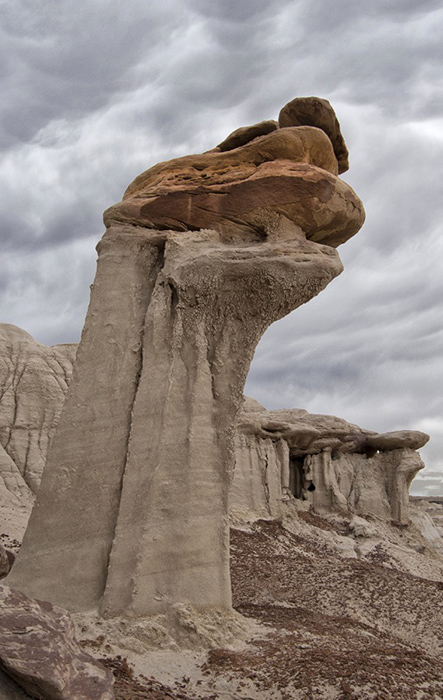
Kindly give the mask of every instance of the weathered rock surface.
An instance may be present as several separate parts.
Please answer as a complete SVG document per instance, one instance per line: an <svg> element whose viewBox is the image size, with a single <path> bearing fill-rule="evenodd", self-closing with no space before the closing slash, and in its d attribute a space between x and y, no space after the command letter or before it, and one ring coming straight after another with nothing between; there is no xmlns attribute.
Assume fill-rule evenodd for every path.
<svg viewBox="0 0 443 700"><path fill-rule="evenodd" d="M233 243L236 235L246 236L252 241L289 240L302 232L307 239L335 247L352 237L361 227L364 217L358 198L348 185L322 168L304 163L291 163L288 156L283 162L265 162L257 167L224 168L225 181L218 173L216 161L216 181L211 183L211 172L206 180L202 180L202 168L176 163L178 169L158 174L153 183L145 182L142 193L136 192L118 205L109 209L105 214L106 223L134 224L138 220L140 225L158 229L189 230L211 229L219 231L222 242ZM285 130L280 130L258 142L265 150L268 146L262 140L272 138L283 140ZM326 138L320 130L312 130L321 142Z"/></svg>
<svg viewBox="0 0 443 700"><path fill-rule="evenodd" d="M114 699L112 674L88 654L83 651L76 641L73 623L66 611L52 606L50 603L33 600L18 591L0 585L0 667L31 696L45 700L110 700Z"/></svg>
<svg viewBox="0 0 443 700"><path fill-rule="evenodd" d="M137 177L126 190L123 202L105 211L105 224L136 224L155 229L192 230L213 229L219 232L223 241L229 243L239 234L254 241L279 238L292 238L298 229L306 238L335 247L346 241L359 230L364 220L362 204L351 188L335 176L347 168L347 150L334 112L328 101L317 98L299 98L286 105L280 115L280 126L271 120L236 130L216 148L203 154L183 157L154 166Z"/></svg>
<svg viewBox="0 0 443 700"><path fill-rule="evenodd" d="M409 430L380 434L362 428L337 417L311 414L302 409L266 411L261 404L246 396L239 416L235 440L235 474L229 490L229 501L234 519L264 517L280 513L283 500L288 499L296 487L294 480L296 476L295 459L301 471L304 459L305 481L309 473L316 486L315 493L306 490L308 485L299 484L298 488L317 510L324 512L339 508L354 512L371 513L385 519L399 518L399 508L403 511L399 519L406 523L408 517L407 494L410 480L422 465L417 455L404 450L414 451L425 445L429 438L425 433ZM49 395L39 392L35 397L33 407L37 414L52 413L54 418L40 442L48 444L60 413L70 378L69 373L60 391ZM36 343L31 337L18 329L14 333L17 338L27 337L27 344L37 346L40 353L50 353L51 349ZM12 563L0 547L0 576L6 576ZM395 487L392 469L401 480L405 465L409 465L406 478L400 487ZM32 362L33 353L21 359L23 372L28 372L27 361ZM353 487L351 500L343 488L346 478ZM1 498L15 503L13 494L8 492ZM376 490L378 497L373 497L376 479L380 482ZM68 348L74 355L76 347L72 345ZM329 495L322 494L320 483ZM37 473L34 488L39 483ZM398 498L404 504L399 507ZM333 476L334 484L328 483ZM360 486L355 489L356 479ZM395 451L392 455L384 453Z"/></svg>
<svg viewBox="0 0 443 700"><path fill-rule="evenodd" d="M2 545L0 545L0 578L3 578L8 574L10 569L10 565L8 557L6 551Z"/></svg>
<svg viewBox="0 0 443 700"><path fill-rule="evenodd" d="M401 524L409 524L409 486L415 475L424 465L415 449L425 444L430 436L416 431L400 431L381 435L358 427L334 416L314 415L300 409L267 411L257 403L247 399L239 416L236 441L236 465L230 498L232 515L236 518L276 515L282 514L282 503L293 497L309 501L316 512L330 512L337 511L374 516Z"/></svg>
<svg viewBox="0 0 443 700"><path fill-rule="evenodd" d="M235 421L242 402L243 387L255 347L268 325L318 294L343 269L334 246L353 235L363 222L363 208L354 192L337 178L337 162L330 140L322 129L304 126L277 130L231 151L190 156L153 167L130 184L122 202L106 212L107 231L98 247L98 266L73 379L54 439L23 545L9 577L11 584L38 598L44 598L75 611L100 608L102 615L145 615L161 612L177 602L206 607L230 608L228 495L233 466Z"/></svg>
<svg viewBox="0 0 443 700"><path fill-rule="evenodd" d="M295 127L303 125L308 125L322 129L330 138L338 164L338 171L340 174L348 170L349 166L348 157L348 150L342 135L339 123L333 109L328 100L316 97L300 97L293 100L284 106L280 112L278 121L280 127Z"/></svg>
<svg viewBox="0 0 443 700"><path fill-rule="evenodd" d="M310 126L278 130L254 140L241 148L222 153L212 151L198 156L188 156L155 166L135 179L127 190L123 202L105 211L105 224L135 224L155 229L191 230L212 229L219 231L222 242L231 243L240 234L244 240L259 241L292 238L300 232L308 239L335 247L352 237L360 228L364 220L364 212L360 201L351 188L337 177L337 163L330 141L322 130Z"/></svg>
<svg viewBox="0 0 443 700"><path fill-rule="evenodd" d="M367 437L366 441L369 446L381 451L397 449L408 448L415 450L424 446L429 441L429 436L423 432L417 431L403 430L405 431L395 431L381 434L371 435Z"/></svg>
<svg viewBox="0 0 443 700"><path fill-rule="evenodd" d="M49 347L35 341L28 333L11 324L0 324L0 487L10 492L11 498L26 499L32 498L39 485L49 446L57 425L72 372L77 344L68 344Z"/></svg>
<svg viewBox="0 0 443 700"><path fill-rule="evenodd" d="M256 138L272 132L279 128L278 122L271 120L266 120L250 126L238 128L216 147L222 152L232 150L235 148L242 146Z"/></svg>

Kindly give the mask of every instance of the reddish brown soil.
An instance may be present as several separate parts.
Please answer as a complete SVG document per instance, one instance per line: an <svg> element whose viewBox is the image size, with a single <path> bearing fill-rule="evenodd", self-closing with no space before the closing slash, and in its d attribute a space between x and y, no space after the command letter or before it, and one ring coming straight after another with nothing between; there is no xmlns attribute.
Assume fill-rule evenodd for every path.
<svg viewBox="0 0 443 700"><path fill-rule="evenodd" d="M203 670L209 676L214 675L235 680L239 698L250 698L246 683L253 684L264 698L313 700L332 698L339 700L443 700L443 662L437 651L443 651L442 615L443 605L443 584L415 577L382 565L385 557L383 551L373 553L372 560L343 559L311 537L291 534L277 521L259 521L251 532L232 530L231 568L234 606L242 614L260 621L270 628L266 639L253 641L243 653L220 649L211 650ZM126 700L179 698L183 700L221 698L219 694L199 695L187 689L188 680L184 678L171 689L152 679L135 678L123 659L105 661L116 676L116 700ZM329 522L321 518L314 522L308 513L303 519L323 530L331 530ZM346 526L332 525L335 531L345 535Z"/></svg>
<svg viewBox="0 0 443 700"><path fill-rule="evenodd" d="M338 558L311 540L289 534L280 523L260 521L252 532L232 531L232 578L234 605L243 615L259 619L274 628L268 638L254 643L249 651L242 654L221 650L210 651L208 668L235 675L246 674L258 687L269 692L279 689L281 698L301 697L314 700L325 697L323 687L335 688L334 697L343 699L412 700L416 698L443 698L443 661L426 652L430 632L443 648L441 609L443 605L443 585L364 561ZM402 641L395 632L415 630L416 644Z"/></svg>

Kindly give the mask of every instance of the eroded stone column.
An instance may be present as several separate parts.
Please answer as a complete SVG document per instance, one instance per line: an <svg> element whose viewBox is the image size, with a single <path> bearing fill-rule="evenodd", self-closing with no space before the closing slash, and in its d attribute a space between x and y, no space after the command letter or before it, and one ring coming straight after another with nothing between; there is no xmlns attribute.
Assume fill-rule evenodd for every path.
<svg viewBox="0 0 443 700"><path fill-rule="evenodd" d="M243 387L256 344L270 322L316 294L340 271L341 265L335 250L303 241L286 243L279 248L272 244L227 246L220 242L218 234L209 231L184 235L167 233L164 268L158 276L145 321L142 373L132 413L130 440L117 525L111 556L102 610L110 615L129 610L137 615L158 612L179 599L200 606L230 606L228 514L228 491L233 465L233 436L236 416L242 401ZM132 572L132 576L123 576L121 572Z"/></svg>
<svg viewBox="0 0 443 700"><path fill-rule="evenodd" d="M319 293L343 269L335 247L357 232L364 220L363 206L351 188L338 178L337 156L328 135L320 127L299 126L279 129L224 153L220 149L156 166L134 180L121 203L105 212L107 231L99 247L98 268L73 379L22 548L10 578L10 585L73 610L99 609L103 615L145 615L165 610L171 603L184 602L200 607L230 607L228 493L233 465L233 435L248 370L257 343L268 326Z"/></svg>

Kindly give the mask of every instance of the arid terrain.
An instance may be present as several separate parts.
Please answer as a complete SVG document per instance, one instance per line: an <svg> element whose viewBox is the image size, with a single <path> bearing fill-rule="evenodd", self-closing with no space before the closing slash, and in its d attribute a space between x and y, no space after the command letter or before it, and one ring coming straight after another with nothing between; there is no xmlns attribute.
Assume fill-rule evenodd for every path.
<svg viewBox="0 0 443 700"><path fill-rule="evenodd" d="M180 698L184 700L269 698L381 700L443 698L442 626L443 592L443 558L438 552L439 541L429 542L428 501L415 499L411 517L416 524L402 529L385 523L330 514L323 517L302 509L281 520L263 520L231 529L231 571L234 608L242 616L202 615L185 606L176 611L175 621L158 619L130 627L76 615L78 634L85 649L114 671L116 699L120 700ZM2 544L17 551L19 534L11 522L11 533L2 533Z"/></svg>
<svg viewBox="0 0 443 700"><path fill-rule="evenodd" d="M366 219L362 201L340 175L348 170L348 153L335 112L327 99L297 96L281 109L278 118L239 128L212 150L159 163L135 177L120 201L104 212L106 231L97 247L97 270L80 343L44 346L20 328L6 323L0 327L0 538L1 575L0 700L133 700L140 698L198 700L443 700L443 552L441 502L409 499L409 485L424 465L419 453L431 436L420 430L405 429L379 433L334 416L311 414L301 408L268 410L242 393L256 347L267 328L321 293L344 269L336 248L357 234Z"/></svg>

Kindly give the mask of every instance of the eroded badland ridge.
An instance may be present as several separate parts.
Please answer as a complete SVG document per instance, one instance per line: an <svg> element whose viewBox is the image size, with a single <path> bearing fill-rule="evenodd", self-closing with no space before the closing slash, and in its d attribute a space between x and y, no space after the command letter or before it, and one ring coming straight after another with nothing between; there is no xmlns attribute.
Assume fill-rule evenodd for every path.
<svg viewBox="0 0 443 700"><path fill-rule="evenodd" d="M318 294L342 269L336 248L359 230L365 217L362 204L352 189L337 176L348 168L348 153L335 115L327 100L298 97L283 108L278 118L237 130L212 151L155 165L130 184L121 202L105 212L106 232L98 247L98 268L80 345L43 346L15 326L0 325L0 512L2 519L1 572L8 575L0 589L0 697L74 700L156 698L368 698L443 698L442 646L443 554L438 504L409 498L409 484L423 465L418 452L429 436L408 430L380 434L333 416L313 415L301 409L268 411L242 393L255 346L268 325Z"/></svg>

